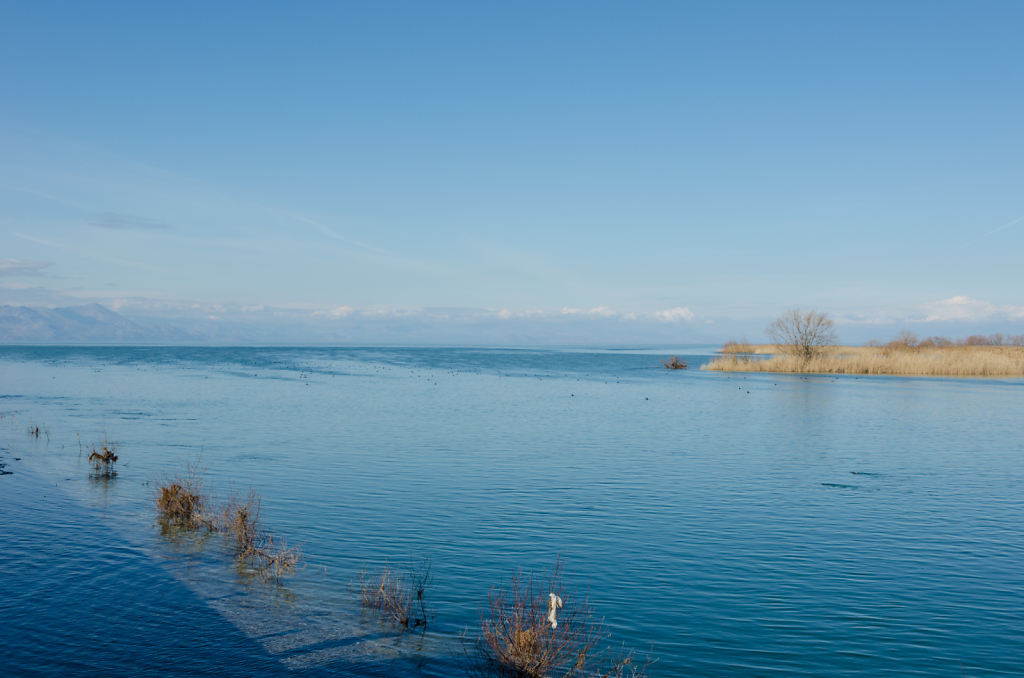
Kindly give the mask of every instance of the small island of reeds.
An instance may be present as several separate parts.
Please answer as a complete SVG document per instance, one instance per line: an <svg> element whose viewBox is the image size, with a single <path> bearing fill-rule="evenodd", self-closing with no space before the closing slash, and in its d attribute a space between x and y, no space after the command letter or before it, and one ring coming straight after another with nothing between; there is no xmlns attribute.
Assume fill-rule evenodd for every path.
<svg viewBox="0 0 1024 678"><path fill-rule="evenodd" d="M1024 377L1024 342L1021 337L986 336L976 335L958 341L937 337L919 340L911 334L905 333L887 343L871 342L863 346L824 345L816 347L804 355L787 344L754 344L731 342L722 347L721 356L704 365L701 369L718 371L873 375L980 377Z"/></svg>

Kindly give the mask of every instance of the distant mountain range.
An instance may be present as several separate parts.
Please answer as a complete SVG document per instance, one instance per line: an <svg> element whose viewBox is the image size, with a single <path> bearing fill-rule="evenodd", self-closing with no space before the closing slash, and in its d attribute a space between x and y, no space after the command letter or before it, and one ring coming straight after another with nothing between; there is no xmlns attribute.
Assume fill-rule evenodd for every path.
<svg viewBox="0 0 1024 678"><path fill-rule="evenodd" d="M505 319L492 312L469 309L430 309L409 313L385 314L356 311L335 316L316 312L269 308L255 311L224 307L214 312L172 308L167 314L133 313L127 316L96 303L84 305L53 308L0 305L0 344L121 344L208 345L310 344L335 345L403 344L408 345L593 345L602 341L614 344L692 341L699 335L687 326L650 320L646 323L624 322L617 318L591 317L557 314L551 317Z"/></svg>
<svg viewBox="0 0 1024 678"><path fill-rule="evenodd" d="M129 343L182 342L194 338L189 333L162 323L144 324L131 320L101 305L95 303L81 306L51 308L40 308L21 306L0 306L0 344L34 343Z"/></svg>
<svg viewBox="0 0 1024 678"><path fill-rule="evenodd" d="M97 303L82 305L53 308L29 306L0 305L0 345L32 344L209 345L372 345L376 344L510 346L570 345L646 346L721 343L723 337L759 336L758 324L724 321L715 324L629 320L618 317L583 317L558 313L542 317L504 318L492 311L451 308L429 309L406 313L384 314L357 310L338 314L276 308L241 308L145 310L122 314ZM887 340L906 328L923 337L936 335L960 338L973 334L1023 334L1024 320L980 322L859 323L840 325L840 340L851 345L873 339Z"/></svg>

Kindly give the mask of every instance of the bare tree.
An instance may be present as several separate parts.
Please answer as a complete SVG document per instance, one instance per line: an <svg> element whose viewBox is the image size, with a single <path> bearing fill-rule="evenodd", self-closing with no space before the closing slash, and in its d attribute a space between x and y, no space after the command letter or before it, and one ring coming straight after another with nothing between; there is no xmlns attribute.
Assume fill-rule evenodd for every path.
<svg viewBox="0 0 1024 678"><path fill-rule="evenodd" d="M826 314L814 311L802 312L798 309L789 309L766 329L768 336L786 352L806 360L812 358L822 347L835 344L836 338L832 321Z"/></svg>

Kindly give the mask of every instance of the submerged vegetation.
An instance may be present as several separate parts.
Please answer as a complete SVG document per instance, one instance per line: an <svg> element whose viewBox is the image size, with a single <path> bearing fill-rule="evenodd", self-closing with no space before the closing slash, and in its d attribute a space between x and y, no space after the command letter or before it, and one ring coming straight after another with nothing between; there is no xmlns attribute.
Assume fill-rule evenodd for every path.
<svg viewBox="0 0 1024 678"><path fill-rule="evenodd" d="M672 356L670 359L662 361L662 364L668 369L687 369L688 365L685 361L681 360L676 356Z"/></svg>
<svg viewBox="0 0 1024 678"><path fill-rule="evenodd" d="M603 619L598 617L585 595L577 595L563 586L561 561L557 561L549 576L541 579L515 574L509 586L492 588L486 610L481 616L479 637L467 648L472 652L470 669L475 675L503 678L640 678L647 675L647 667L655 660L648 658L637 661L635 653L614 649ZM243 499L236 495L217 505L204 491L202 476L197 466L189 464L186 474L157 480L154 502L158 520L166 534L220 535L229 546L238 564L250 573L279 583L283 576L294 573L302 557L300 549L289 546L266 528L261 519L262 499L254 489ZM360 573L361 606L379 612L383 620L402 629L426 628L430 615L424 596L431 579L431 562L427 559L409 571L386 566L372 575L366 570ZM95 478L116 476L117 444L105 438L102 444L91 446L88 458Z"/></svg>
<svg viewBox="0 0 1024 678"><path fill-rule="evenodd" d="M279 581L282 576L293 573L301 559L301 551L296 547L289 547L284 541L267 530L261 519L261 498L255 490L250 490L245 502L234 496L217 509L202 491L201 478L195 466L190 466L188 474L184 477L164 480L158 483L155 503L159 519L164 527L172 527L185 532L197 530L222 534L229 539L237 562L263 578Z"/></svg>
<svg viewBox="0 0 1024 678"><path fill-rule="evenodd" d="M384 620L403 628L426 626L428 618L424 595L430 580L431 565L428 559L412 572L404 572L396 570L386 565L380 573L371 575L364 569L360 574L361 603L364 608L378 610Z"/></svg>
<svg viewBox="0 0 1024 678"><path fill-rule="evenodd" d="M28 426L27 432L29 436L37 439L44 435L48 443L50 439L50 434L49 429L41 428L37 425ZM15 415L11 414L10 416L13 422L14 416Z"/></svg>
<svg viewBox="0 0 1024 678"><path fill-rule="evenodd" d="M206 499L202 492L202 480L195 466L190 466L187 476L164 481L158 484L156 503L158 515L161 521L170 526L187 529L194 529L202 527L213 529L214 525L206 511Z"/></svg>
<svg viewBox="0 0 1024 678"><path fill-rule="evenodd" d="M505 678L542 678L555 675L570 678L588 676L644 676L651 661L635 662L633 653L615 655L607 648L610 636L586 597L576 595L563 586L560 560L548 576L539 580L530 575L514 575L508 587L496 587L491 590L488 608L481 621L481 631L477 646L477 674Z"/></svg>
<svg viewBox="0 0 1024 678"><path fill-rule="evenodd" d="M301 557L299 549L295 547L288 547L284 540L270 533L263 524L260 518L262 499L254 490L250 490L246 500L242 501L235 497L229 500L221 511L220 529L233 539L235 556L239 563L246 565L252 572L277 581L284 575L293 573Z"/></svg>
<svg viewBox="0 0 1024 678"><path fill-rule="evenodd" d="M93 469L92 473L93 477L102 478L113 478L117 473L115 465L118 460L118 455L116 454L117 444L108 440L105 440L98 448L94 446L91 450L88 460Z"/></svg>

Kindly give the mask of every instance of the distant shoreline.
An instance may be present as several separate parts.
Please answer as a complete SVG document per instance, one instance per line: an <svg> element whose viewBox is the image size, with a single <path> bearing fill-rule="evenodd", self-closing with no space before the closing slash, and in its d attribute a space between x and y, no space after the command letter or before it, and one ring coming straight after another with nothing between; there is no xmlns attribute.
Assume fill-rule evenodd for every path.
<svg viewBox="0 0 1024 678"><path fill-rule="evenodd" d="M783 346L768 344L732 344L723 348L721 355L700 368L711 371L912 376L963 377L1024 377L1024 346L955 346L933 347L898 346L824 346L813 358L805 359L787 354Z"/></svg>

